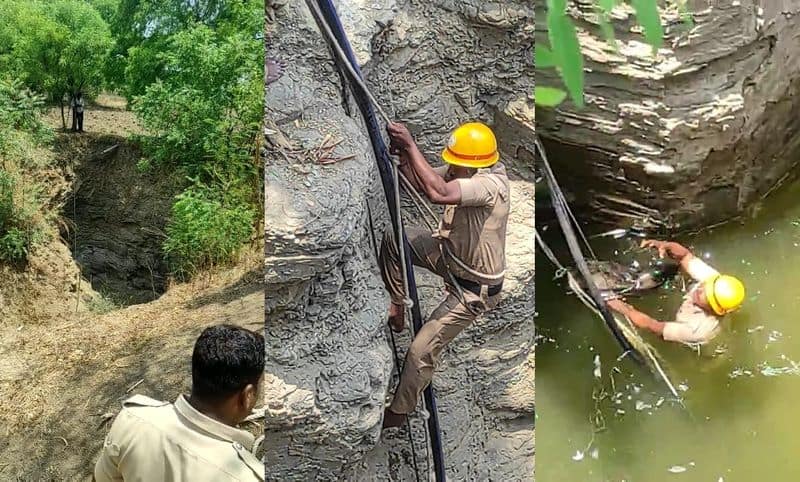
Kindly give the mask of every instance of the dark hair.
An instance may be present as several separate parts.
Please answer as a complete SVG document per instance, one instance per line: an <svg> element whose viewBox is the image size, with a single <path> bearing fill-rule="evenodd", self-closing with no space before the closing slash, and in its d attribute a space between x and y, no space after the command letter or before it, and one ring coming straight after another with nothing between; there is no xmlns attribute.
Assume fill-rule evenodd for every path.
<svg viewBox="0 0 800 482"><path fill-rule="evenodd" d="M264 370L265 364L265 341L261 334L233 325L224 324L206 328L201 334L194 347L192 358L192 394L202 399L213 401L222 400L242 390L249 384L257 384Z"/></svg>

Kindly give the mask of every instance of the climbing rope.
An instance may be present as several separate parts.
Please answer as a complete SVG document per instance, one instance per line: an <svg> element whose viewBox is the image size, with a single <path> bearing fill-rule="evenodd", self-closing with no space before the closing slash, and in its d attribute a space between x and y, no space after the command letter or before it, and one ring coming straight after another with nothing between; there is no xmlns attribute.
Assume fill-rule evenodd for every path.
<svg viewBox="0 0 800 482"><path fill-rule="evenodd" d="M374 222L369 201L365 200L367 211L368 221L370 236L376 263L379 261L379 250L375 232ZM406 424L408 436L412 454L412 462L414 469L416 482L420 482L416 450L412 432L410 419L406 416ZM395 364L397 368L398 380L403 370L403 365L398 354L397 346L394 333L391 329L389 329L390 337L392 345ZM427 444L427 432L426 434L426 446Z"/></svg>
<svg viewBox="0 0 800 482"><path fill-rule="evenodd" d="M409 303L404 303L406 308L411 311L414 332L418 332L423 324L410 254L405 248L409 245L402 226L399 197L399 180L402 175L397 164L389 161L389 156L374 115L373 106L388 124L391 121L364 83L351 48L334 6L330 0L305 0L333 53L338 66L347 70L351 81L350 87L365 121L378 166L387 202L397 236L398 250L401 257L404 274L404 285ZM434 470L437 481L445 481L444 459L435 398L430 385L424 390L424 399L428 414L428 431L430 435L430 447L434 462ZM360 90L354 89L354 84L359 86Z"/></svg>
<svg viewBox="0 0 800 482"><path fill-rule="evenodd" d="M590 272L575 235L575 231L570 222L570 218L565 207L566 201L549 164L546 153L536 135L535 140L535 147L539 151L545 177L549 189L552 194L553 205L556 211L557 218L571 253L579 272L584 279L589 292L601 314L604 321L623 350L623 355L631 354L638 359L638 354L627 339L622 334L596 286L592 280ZM576 225L577 230L581 228Z"/></svg>
<svg viewBox="0 0 800 482"><path fill-rule="evenodd" d="M680 401L680 397L678 393L663 367L655 350L639 336L631 321L625 316L626 323L621 322L609 312L605 302L593 282L585 262L580 255L580 249L577 245L574 235L570 236L570 226L565 226L565 210L563 206L566 202L551 170L543 148L537 138L535 142L541 156L545 169L546 178L551 190L556 197L554 203L561 226L575 260L590 292L589 294L583 289L573 275L558 259L539 233L538 229L534 229L537 245L556 268L556 278L566 275L569 287L581 302L594 313L603 319L625 349L619 359L629 354L634 355L637 361L645 363L656 376L665 383L671 394ZM631 343L632 339L637 341L636 346ZM580 270L581 264L586 269ZM581 234L584 240L588 244L585 237ZM590 294L594 288L595 293Z"/></svg>

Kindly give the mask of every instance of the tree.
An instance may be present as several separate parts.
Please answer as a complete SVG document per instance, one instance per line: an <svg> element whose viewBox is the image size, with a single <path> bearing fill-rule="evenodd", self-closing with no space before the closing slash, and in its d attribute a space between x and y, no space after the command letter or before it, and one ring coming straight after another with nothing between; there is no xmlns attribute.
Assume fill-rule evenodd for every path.
<svg viewBox="0 0 800 482"><path fill-rule="evenodd" d="M54 0L56 1L8 2L10 8L1 15L0 25L6 25L13 21L15 25L9 55L14 59L10 68L16 71L29 87L47 95L50 101L59 102L62 114L62 125L66 130L66 120L64 116L64 97L69 99L78 92L90 92L101 87L103 82L103 70L112 42L110 28L93 6L81 0Z"/></svg>
<svg viewBox="0 0 800 482"><path fill-rule="evenodd" d="M547 8L546 23L548 34L549 45L535 45L535 69L556 68L566 88L566 92L562 89L549 86L535 86L535 101L537 106L554 107L564 101L568 93L574 104L579 108L583 106L583 83L584 77L583 60L576 29L573 22L567 14L568 0L547 0ZM652 46L655 53L663 42L663 32L657 0L628 0L627 3L634 9L638 23L642 26L645 40ZM595 11L601 30L607 41L616 49L616 42L610 20L610 15L615 8L626 3L625 0L596 0ZM685 6L685 0L676 0L677 6L687 24L691 25L691 18Z"/></svg>
<svg viewBox="0 0 800 482"><path fill-rule="evenodd" d="M113 74L108 76L130 100L135 96L143 94L147 86L163 77L165 64L154 54L169 49L169 41L174 35L200 25L210 28L221 38L242 34L255 40L263 30L263 0L196 0L189 2L182 0L120 0L118 9L111 26L116 42L111 60L114 64Z"/></svg>
<svg viewBox="0 0 800 482"><path fill-rule="evenodd" d="M172 34L149 38L127 50L126 90L132 98L132 108L150 134L141 139L150 163L169 167L171 171L185 174L190 186L176 199L164 248L175 274L188 276L205 266L232 259L244 242L248 241L264 209L259 209L262 189L262 168L256 148L263 114L263 45L246 21L236 25L215 21L215 27L189 20L188 26ZM250 18L260 18L262 7L251 1Z"/></svg>

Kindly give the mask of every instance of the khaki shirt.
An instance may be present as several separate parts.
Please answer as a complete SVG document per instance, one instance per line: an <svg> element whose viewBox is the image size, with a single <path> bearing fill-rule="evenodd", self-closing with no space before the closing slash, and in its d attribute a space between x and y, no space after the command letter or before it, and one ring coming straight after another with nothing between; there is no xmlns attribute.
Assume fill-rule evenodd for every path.
<svg viewBox="0 0 800 482"><path fill-rule="evenodd" d="M693 257L687 265L687 273L698 282L689 291L684 297L683 302L676 313L675 322L666 322L664 328L662 336L666 341L675 341L690 344L703 344L708 342L718 335L721 330L720 318L713 313L706 311L694 303L693 298L694 293L704 280L719 273L699 258Z"/></svg>
<svg viewBox="0 0 800 482"><path fill-rule="evenodd" d="M263 481L265 477L265 467L251 452L255 437L249 432L225 425L199 412L181 395L174 404L155 400L141 395L137 395L123 402L123 408L112 425L95 468L95 478L97 482L117 481L134 482L190 482L220 482Z"/></svg>
<svg viewBox="0 0 800 482"><path fill-rule="evenodd" d="M461 192L461 201L459 205L446 205L438 230L433 236L443 240L457 259L453 260L450 256L445 256L449 269L456 276L480 283L493 285L500 283L503 279L505 267L505 247L507 223L510 209L510 186L505 166L499 162L488 168L480 169L469 179L457 179ZM434 169L444 177L447 166Z"/></svg>

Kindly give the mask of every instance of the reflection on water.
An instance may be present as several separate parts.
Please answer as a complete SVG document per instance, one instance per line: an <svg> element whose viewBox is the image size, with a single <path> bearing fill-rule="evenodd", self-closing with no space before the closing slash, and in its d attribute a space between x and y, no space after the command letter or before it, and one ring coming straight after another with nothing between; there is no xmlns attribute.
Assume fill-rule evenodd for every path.
<svg viewBox="0 0 800 482"><path fill-rule="evenodd" d="M576 298L566 294L563 280L550 281L555 273L546 258L537 251L537 460L537 482L570 481L800 481L800 330L800 184L784 189L764 206L756 219L724 226L696 236L679 239L718 270L739 276L748 290L745 307L725 319L723 333L698 352L648 335L667 363L673 380L683 395L683 406L672 399L662 385L627 359L617 360L619 349L599 318L588 311ZM644 297L628 300L635 306L662 321L669 321L680 304L682 284L677 282ZM621 260L643 259L627 240L607 240L595 246L598 256ZM555 233L545 237L552 247L563 243ZM565 249L556 253L563 260L569 259Z"/></svg>

